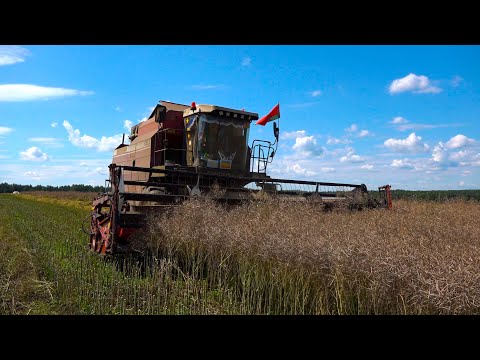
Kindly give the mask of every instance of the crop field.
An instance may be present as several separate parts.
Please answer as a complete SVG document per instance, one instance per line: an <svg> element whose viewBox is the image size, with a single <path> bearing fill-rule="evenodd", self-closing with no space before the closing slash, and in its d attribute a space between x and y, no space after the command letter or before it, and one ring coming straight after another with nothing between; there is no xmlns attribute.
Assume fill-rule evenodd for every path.
<svg viewBox="0 0 480 360"><path fill-rule="evenodd" d="M87 237L80 229L83 221L89 214L89 205L95 193L40 193L0 194L0 314L480 314L480 201L457 199L442 201L396 200L391 211L379 210L322 212L312 204L285 202L273 199L228 209L210 199L189 201L168 213L150 217L148 228L135 236L134 242L143 256L113 259L103 258L87 250Z"/></svg>

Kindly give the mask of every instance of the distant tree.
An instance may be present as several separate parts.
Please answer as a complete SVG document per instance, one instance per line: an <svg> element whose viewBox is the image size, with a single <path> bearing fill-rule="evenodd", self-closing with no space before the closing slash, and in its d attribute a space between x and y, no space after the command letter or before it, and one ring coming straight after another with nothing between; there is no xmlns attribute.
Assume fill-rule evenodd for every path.
<svg viewBox="0 0 480 360"><path fill-rule="evenodd" d="M14 191L24 192L29 191L68 191L91 192L104 192L104 186L96 186L80 184L66 185L57 186L45 185L47 186L41 185L31 186L33 185L9 184L5 182L0 184L0 193L11 193Z"/></svg>

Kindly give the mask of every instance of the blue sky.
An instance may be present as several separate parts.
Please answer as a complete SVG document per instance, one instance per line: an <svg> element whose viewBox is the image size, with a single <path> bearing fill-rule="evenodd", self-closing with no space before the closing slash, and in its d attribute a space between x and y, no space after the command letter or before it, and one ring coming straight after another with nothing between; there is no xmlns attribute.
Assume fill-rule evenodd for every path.
<svg viewBox="0 0 480 360"><path fill-rule="evenodd" d="M269 165L269 174L275 177L366 184L370 188L389 183L396 189L480 189L480 46L384 46L334 46L213 45L205 46L38 46L0 46L0 182L27 184L58 185L77 183L103 185L112 156L112 149L120 143L123 133L129 133L125 125L135 124L145 118L160 99L189 105L192 101L241 109L265 115L276 103L280 103L280 145L273 163ZM252 124L250 139L273 140L272 125L256 126Z"/></svg>

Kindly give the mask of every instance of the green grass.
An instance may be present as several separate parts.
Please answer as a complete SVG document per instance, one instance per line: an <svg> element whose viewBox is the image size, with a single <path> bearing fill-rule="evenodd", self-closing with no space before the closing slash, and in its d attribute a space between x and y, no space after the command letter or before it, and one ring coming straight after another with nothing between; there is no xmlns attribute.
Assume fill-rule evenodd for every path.
<svg viewBox="0 0 480 360"><path fill-rule="evenodd" d="M175 280L175 264L169 261L150 258L144 260L147 264L127 259L116 261L106 260L87 250L87 237L80 229L82 220L90 213L71 203L67 206L54 202L47 202L41 198L37 201L29 197L10 195L0 195L1 233L2 237L1 258L1 289L2 313L12 314L21 313L66 314L172 314L195 313L215 313L219 312L215 303L215 294L206 290L201 281L194 281L188 278L181 281ZM17 280L16 287L11 287L12 279L11 272ZM12 299L23 299L21 305L12 303Z"/></svg>

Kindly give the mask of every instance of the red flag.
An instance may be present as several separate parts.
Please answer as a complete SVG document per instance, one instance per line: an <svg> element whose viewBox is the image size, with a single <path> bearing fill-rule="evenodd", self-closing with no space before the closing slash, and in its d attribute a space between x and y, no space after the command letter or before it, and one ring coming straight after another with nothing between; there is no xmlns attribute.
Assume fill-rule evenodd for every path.
<svg viewBox="0 0 480 360"><path fill-rule="evenodd" d="M256 122L256 125L260 125L264 126L269 122L277 119L280 118L280 113L279 104L277 104L269 113L260 119Z"/></svg>

